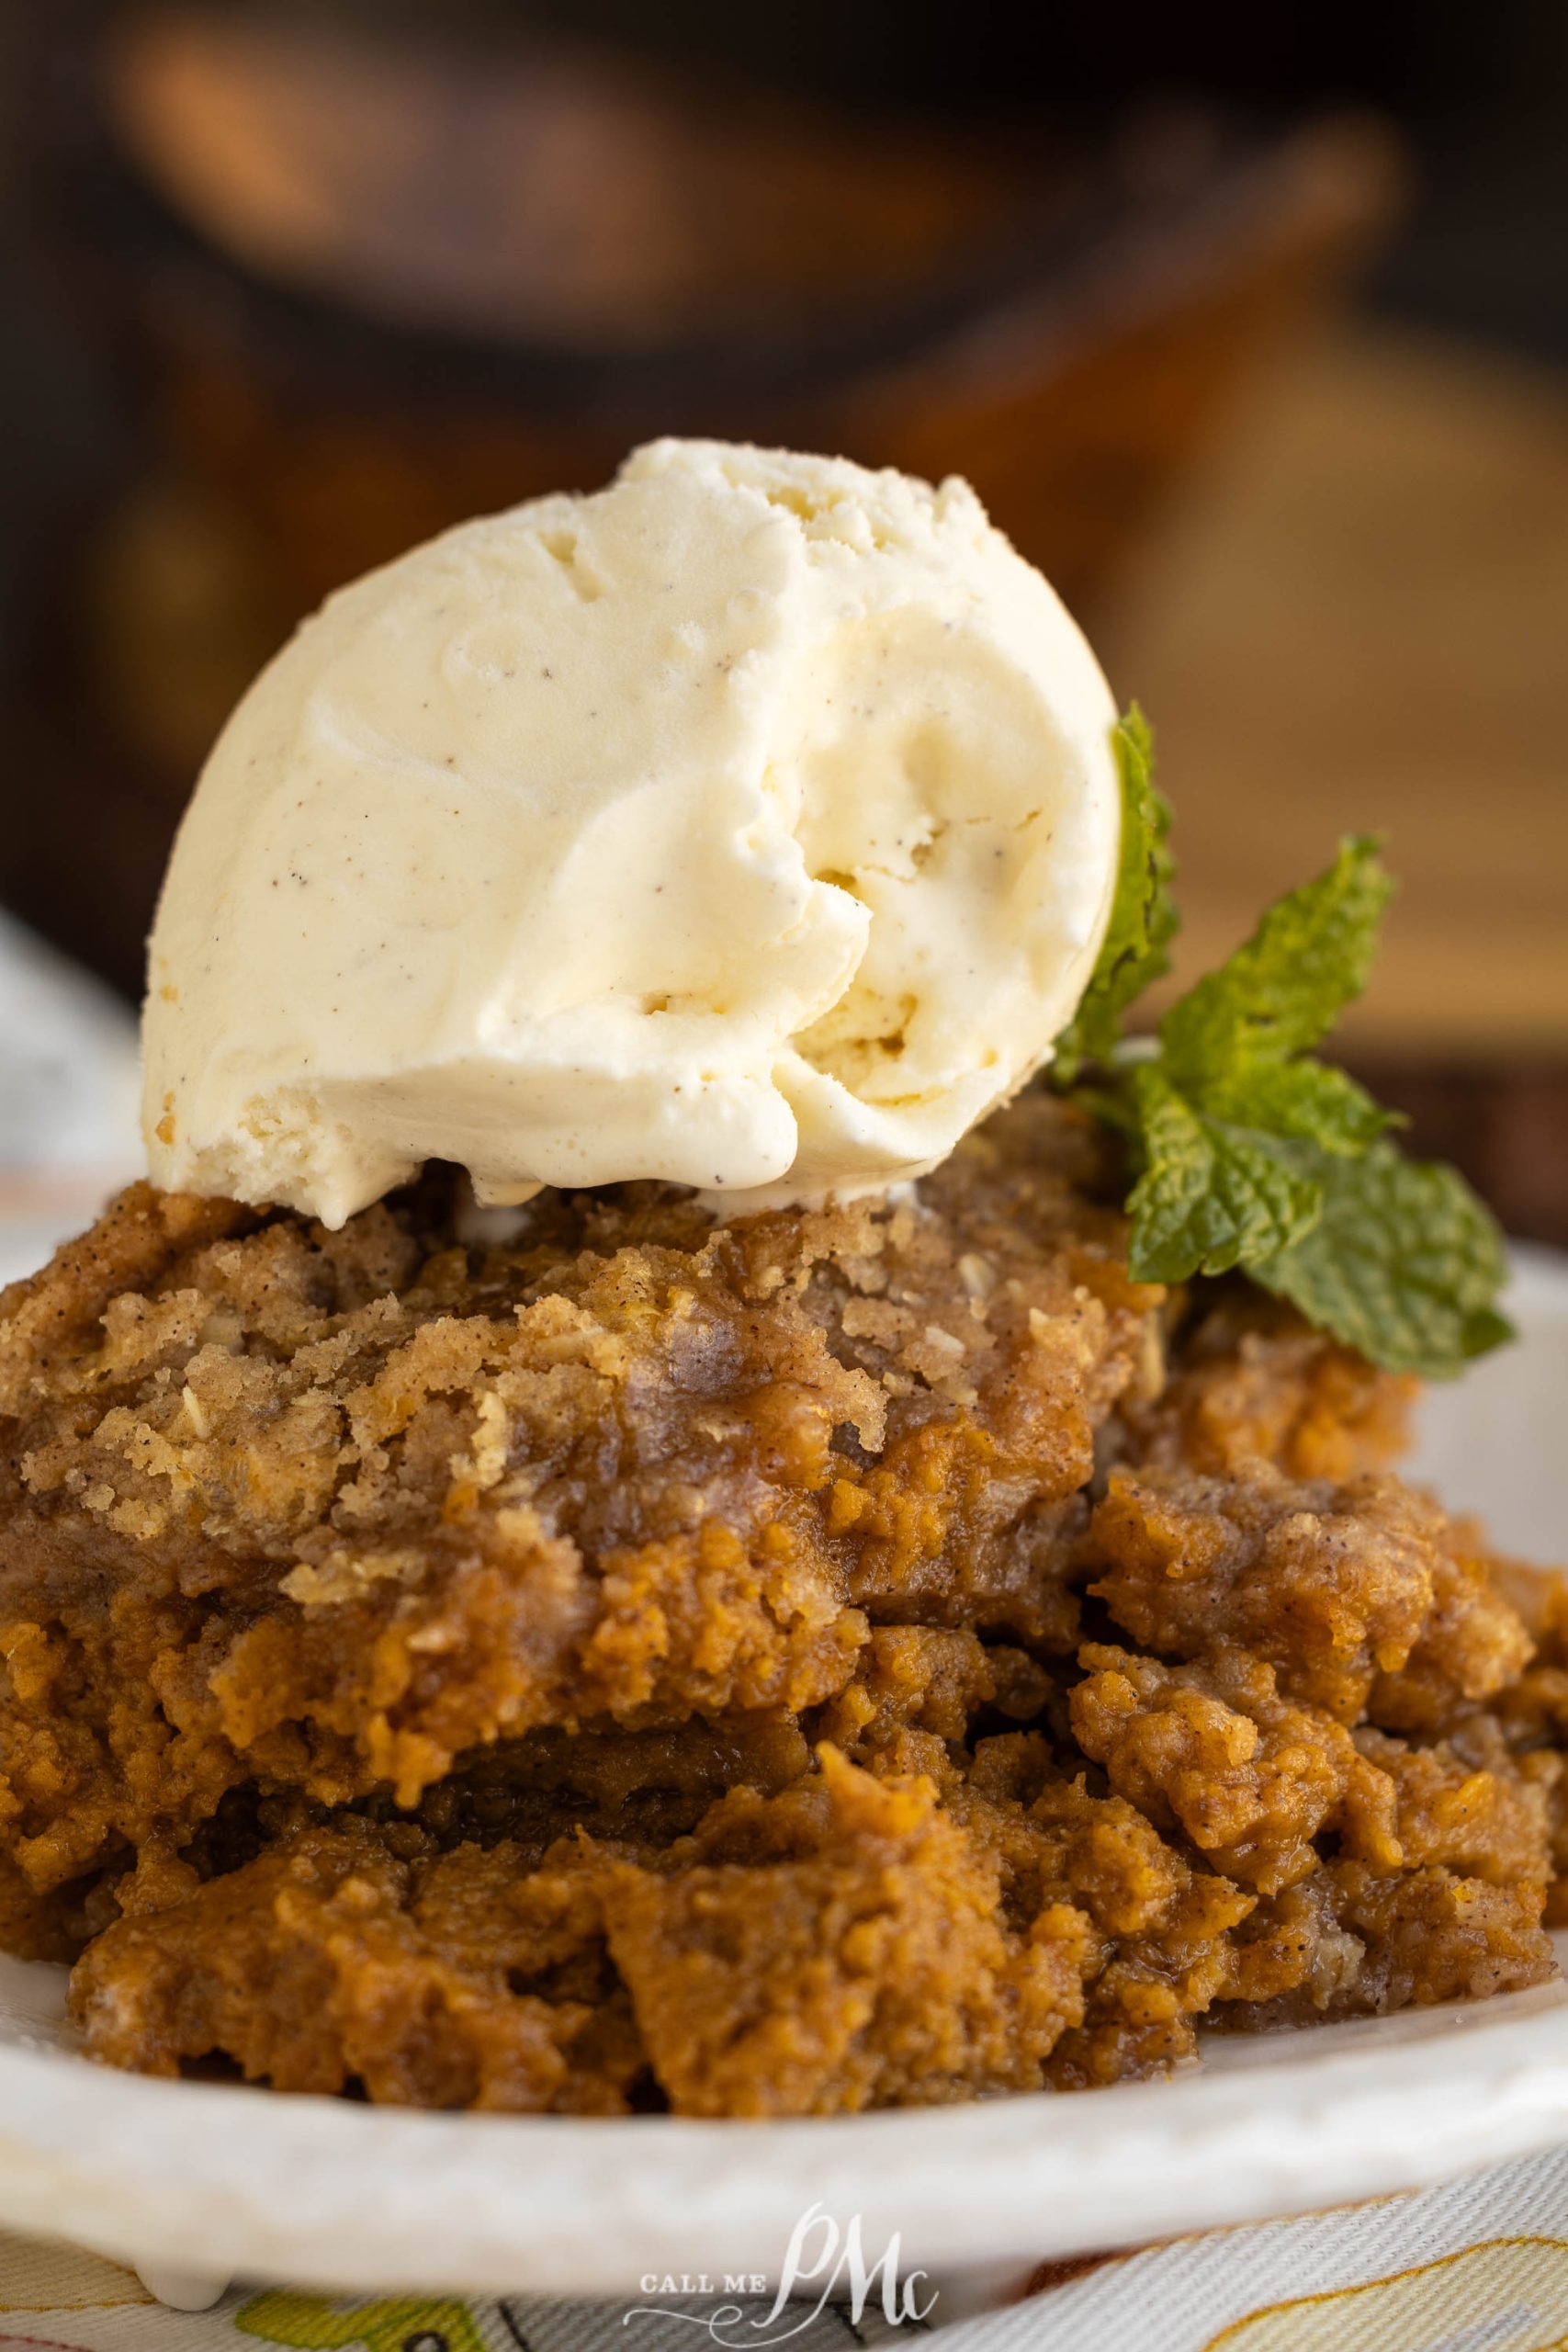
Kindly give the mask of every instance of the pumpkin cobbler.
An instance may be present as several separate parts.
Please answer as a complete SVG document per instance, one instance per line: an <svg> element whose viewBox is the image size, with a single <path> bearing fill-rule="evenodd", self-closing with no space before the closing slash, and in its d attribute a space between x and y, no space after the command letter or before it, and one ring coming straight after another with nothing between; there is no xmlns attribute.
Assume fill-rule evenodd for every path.
<svg viewBox="0 0 1568 2352"><path fill-rule="evenodd" d="M279 2087L440 2107L764 2117L1113 2083L1187 2058L1198 2027L1252 2029L1462 1999L1542 1980L1554 1870L1568 1853L1560 1740L1568 1727L1568 1638L1550 1583L1488 1559L1479 1535L1391 1475L1411 1389L1237 1277L1171 1288L1131 1280L1112 1145L1077 1110L1036 1093L988 1122L919 1185L845 1206L716 1217L678 1187L633 1182L479 1214L457 1172L439 1167L333 1231L303 1216L132 1186L92 1231L0 1302L0 1942L73 1963L71 2009L93 2056L156 2074L218 2070Z"/></svg>

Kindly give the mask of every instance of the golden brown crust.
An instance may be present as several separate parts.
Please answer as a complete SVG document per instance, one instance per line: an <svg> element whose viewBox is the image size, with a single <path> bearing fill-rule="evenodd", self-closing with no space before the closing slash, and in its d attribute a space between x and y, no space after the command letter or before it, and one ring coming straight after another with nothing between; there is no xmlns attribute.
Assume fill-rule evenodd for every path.
<svg viewBox="0 0 1568 2352"><path fill-rule="evenodd" d="M1387 1466L1404 1448L1416 1381L1382 1371L1323 1332L1308 1329L1282 1304L1239 1284L1181 1333L1179 1360L1157 1396L1128 1398L1122 1408L1135 1458L1147 1466L1185 1467L1208 1475L1226 1475L1257 1459L1269 1460L1292 1478L1345 1483L1363 1473Z"/></svg>
<svg viewBox="0 0 1568 2352"><path fill-rule="evenodd" d="M1568 1647L1555 1602L1489 1563L1478 1540L1384 1472L1407 1392L1238 1286L1201 1311L1130 1279L1092 1129L1039 1099L985 1128L910 1200L758 1216L724 1228L662 1187L540 1197L509 1245L472 1244L444 1171L330 1234L298 1218L131 1192L35 1282L9 1294L0 1330L0 1943L80 1953L72 2000L96 2055L164 2073L218 2057L275 2085L443 2106L774 2115L1122 2080L1190 2053L1196 2022L1337 2014L1533 1981L1550 1969L1540 1909L1567 1845Z"/></svg>

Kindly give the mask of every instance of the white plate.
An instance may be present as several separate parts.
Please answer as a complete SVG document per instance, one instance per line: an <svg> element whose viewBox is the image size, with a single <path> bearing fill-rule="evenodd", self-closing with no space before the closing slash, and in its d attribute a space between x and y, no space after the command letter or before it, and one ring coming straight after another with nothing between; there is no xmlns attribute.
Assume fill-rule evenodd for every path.
<svg viewBox="0 0 1568 2352"><path fill-rule="evenodd" d="M899 2235L902 2269L955 2272L1014 2264L1383 2194L1568 2138L1568 1991L1559 1984L1483 2004L1218 2044L1175 2080L1068 2097L1032 2096L971 2107L776 2124L442 2116L116 2075L84 2063L59 2027L61 1972L0 1962L0 2224L65 2236L158 2274L169 2268L332 2290L634 2294L649 2274L761 2274L776 2280L795 2226L815 2206L845 2228L858 2213L868 2261ZM1568 1261L1535 1250L1518 1252L1513 1305L1526 1340L1427 1402L1418 1466L1457 1505L1484 1510L1500 1543L1549 1560L1568 1532Z"/></svg>

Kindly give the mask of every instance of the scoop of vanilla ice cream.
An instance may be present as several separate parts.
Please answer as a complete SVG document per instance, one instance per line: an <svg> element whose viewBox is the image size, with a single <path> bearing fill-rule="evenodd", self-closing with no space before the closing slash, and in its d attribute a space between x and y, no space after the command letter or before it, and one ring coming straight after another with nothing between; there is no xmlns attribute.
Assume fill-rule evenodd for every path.
<svg viewBox="0 0 1568 2352"><path fill-rule="evenodd" d="M637 450L601 492L545 498L454 530L331 597L250 688L211 753L175 847L155 923L144 1020L145 1109L152 1174L162 1186L294 1206L335 1226L435 1157L465 1164L480 1203L516 1202L536 1188L655 1177L697 1187L731 1210L863 1192L928 1170L1045 1058L1093 967L1113 888L1121 822L1111 693L1087 643L1049 586L989 523L974 492L834 459L669 439Z"/></svg>

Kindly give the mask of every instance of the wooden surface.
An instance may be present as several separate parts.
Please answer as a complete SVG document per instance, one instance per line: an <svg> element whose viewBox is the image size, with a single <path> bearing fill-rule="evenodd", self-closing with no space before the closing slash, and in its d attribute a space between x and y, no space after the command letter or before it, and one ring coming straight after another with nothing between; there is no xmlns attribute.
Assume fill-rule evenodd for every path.
<svg viewBox="0 0 1568 2352"><path fill-rule="evenodd" d="M1361 329L1299 349L1256 388L1220 452L1194 476L1145 557L1130 593L1095 633L1120 695L1140 697L1158 733L1162 778L1174 799L1187 922L1180 971L1202 969L1245 933L1263 899L1324 865L1339 831L1382 828L1402 887L1372 989L1346 1028L1359 1057L1446 1065L1568 1060L1568 384L1410 335Z"/></svg>

